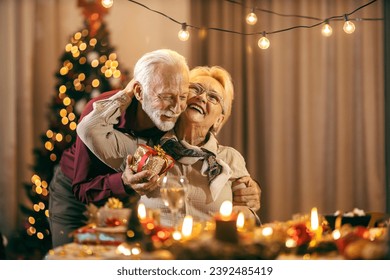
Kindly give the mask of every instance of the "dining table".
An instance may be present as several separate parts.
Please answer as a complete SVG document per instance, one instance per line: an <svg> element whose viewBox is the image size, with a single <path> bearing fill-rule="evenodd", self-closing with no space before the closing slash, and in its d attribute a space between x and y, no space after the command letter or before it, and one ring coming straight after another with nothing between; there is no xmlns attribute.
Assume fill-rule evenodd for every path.
<svg viewBox="0 0 390 280"><path fill-rule="evenodd" d="M92 223L79 229L73 233L74 241L52 249L48 251L44 258L46 260L74 260L83 259L94 260L98 259L117 260L125 259L136 260L192 260L196 259L227 260L286 260L290 259L299 260L319 259L332 260L365 259L389 259L389 235L388 226L367 226L344 224L337 225L337 228L331 228L324 218L319 228L313 230L307 220L298 219L285 221L275 221L257 226L252 224L245 226L237 226L237 220L233 223L216 219L204 222L192 222L186 230L185 226L189 223L183 223L179 229L161 226L154 219L140 220L141 232L135 233L138 237L134 240L134 229L129 225L102 227ZM223 231L218 231L222 224Z"/></svg>

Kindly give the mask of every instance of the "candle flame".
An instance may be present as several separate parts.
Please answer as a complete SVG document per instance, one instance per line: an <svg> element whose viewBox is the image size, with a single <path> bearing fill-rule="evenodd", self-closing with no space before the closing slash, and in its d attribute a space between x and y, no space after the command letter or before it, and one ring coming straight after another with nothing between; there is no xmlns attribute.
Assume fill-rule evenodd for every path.
<svg viewBox="0 0 390 280"><path fill-rule="evenodd" d="M137 247L133 247L131 250L131 253L134 255L139 255L141 252L141 248L140 248L136 246Z"/></svg>
<svg viewBox="0 0 390 280"><path fill-rule="evenodd" d="M184 217L182 228L182 233L183 237L187 237L191 236L193 227L193 220L192 216L188 215Z"/></svg>
<svg viewBox="0 0 390 280"><path fill-rule="evenodd" d="M239 212L236 223L236 225L238 229L243 229L244 227L245 221L245 217L243 213L244 212Z"/></svg>
<svg viewBox="0 0 390 280"><path fill-rule="evenodd" d="M297 246L297 242L293 239L292 238L288 238L285 242L285 246L288 248L293 248Z"/></svg>
<svg viewBox="0 0 390 280"><path fill-rule="evenodd" d="M182 238L182 235L180 231L174 231L172 234L173 239L178 241L179 240Z"/></svg>
<svg viewBox="0 0 390 280"><path fill-rule="evenodd" d="M333 239L336 240L340 238L341 237L341 233L339 229L337 229L333 231L332 234Z"/></svg>
<svg viewBox="0 0 390 280"><path fill-rule="evenodd" d="M138 213L139 219L143 220L144 219L146 218L146 208L144 204L143 203L139 203L138 208Z"/></svg>
<svg viewBox="0 0 390 280"><path fill-rule="evenodd" d="M314 207L313 209L312 207L311 214L311 229L314 231L318 229L319 225L319 221L318 212L316 207Z"/></svg>
<svg viewBox="0 0 390 280"><path fill-rule="evenodd" d="M273 233L273 229L270 227L264 227L262 230L263 237L264 236L271 236Z"/></svg>
<svg viewBox="0 0 390 280"><path fill-rule="evenodd" d="M221 205L220 209L220 213L222 217L227 218L229 218L232 212L232 207L233 209L232 202L230 201L224 201Z"/></svg>
<svg viewBox="0 0 390 280"><path fill-rule="evenodd" d="M117 254L121 254L126 256L130 256L131 254L131 249L127 243L123 243L121 244L116 248L116 252Z"/></svg>

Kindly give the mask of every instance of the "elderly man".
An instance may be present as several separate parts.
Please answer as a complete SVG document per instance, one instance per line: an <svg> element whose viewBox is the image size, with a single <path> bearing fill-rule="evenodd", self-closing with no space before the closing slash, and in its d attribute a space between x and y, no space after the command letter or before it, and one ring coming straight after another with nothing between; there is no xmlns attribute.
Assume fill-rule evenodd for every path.
<svg viewBox="0 0 390 280"><path fill-rule="evenodd" d="M117 172L102 162L91 153L81 140L77 137L75 144L63 153L60 163L49 186L50 195L49 208L49 218L53 247L58 246L72 241L71 232L85 224L85 204L93 203L99 206L104 204L108 198L113 196L125 201L132 197L136 196L135 190L130 186L130 182L122 181L122 177L131 179L131 176L123 176L123 172ZM128 98L126 92L133 89L144 92L143 96L146 100L134 100L124 113L120 117L115 127L121 130L142 142L146 143L159 139L163 132L172 129L179 115L186 107L189 83L189 70L185 58L176 52L168 49L162 49L147 53L138 60L134 69L134 78L122 93L122 98ZM95 101L108 98L116 93L116 90L102 94L88 103L82 114L81 119L92 110L92 105ZM147 114L144 110L145 105L153 109L151 114ZM164 98L169 98L170 104L163 102ZM149 100L149 96L154 98Z"/></svg>

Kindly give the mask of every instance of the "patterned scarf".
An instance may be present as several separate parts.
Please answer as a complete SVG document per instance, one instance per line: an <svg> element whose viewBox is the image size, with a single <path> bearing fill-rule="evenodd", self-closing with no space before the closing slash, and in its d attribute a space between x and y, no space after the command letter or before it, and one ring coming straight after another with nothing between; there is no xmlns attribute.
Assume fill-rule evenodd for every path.
<svg viewBox="0 0 390 280"><path fill-rule="evenodd" d="M201 148L201 151L196 150L187 148L174 138L170 138L162 144L162 147L166 153L173 157L176 161L184 157L199 157L203 158L207 161L208 165L207 173L209 184L222 172L222 166L217 162L216 157L213 153L205 149Z"/></svg>

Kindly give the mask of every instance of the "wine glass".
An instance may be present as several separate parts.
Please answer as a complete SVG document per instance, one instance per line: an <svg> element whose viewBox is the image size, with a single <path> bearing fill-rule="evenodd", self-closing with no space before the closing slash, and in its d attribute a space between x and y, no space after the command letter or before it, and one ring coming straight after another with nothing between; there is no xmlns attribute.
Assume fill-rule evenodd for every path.
<svg viewBox="0 0 390 280"><path fill-rule="evenodd" d="M177 230L178 224L178 215L179 209L183 207L185 199L185 195L187 184L187 180L185 176L177 175L170 173L165 173L159 181L161 197L163 201L165 206L169 208L172 214L173 222L173 226L175 230Z"/></svg>

